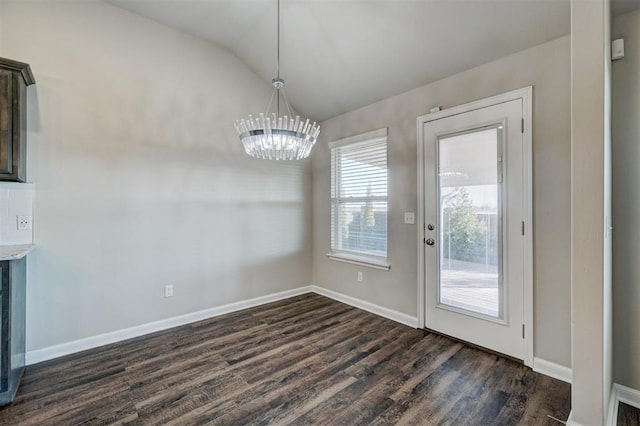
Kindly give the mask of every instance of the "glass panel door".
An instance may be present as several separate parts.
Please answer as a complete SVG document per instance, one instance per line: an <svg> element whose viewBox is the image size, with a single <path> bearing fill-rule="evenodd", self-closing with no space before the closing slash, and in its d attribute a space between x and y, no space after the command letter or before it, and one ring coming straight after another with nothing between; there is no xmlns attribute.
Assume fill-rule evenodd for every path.
<svg viewBox="0 0 640 426"><path fill-rule="evenodd" d="M438 301L440 307L464 311L500 319L504 318L502 275L501 189L502 171L502 125L464 133L439 137L437 141L437 185L439 204L438 214L439 244L439 265Z"/></svg>
<svg viewBox="0 0 640 426"><path fill-rule="evenodd" d="M523 100L519 98L428 121L423 124L424 218L424 303L425 327L519 359L525 359L525 343L530 344L531 333L523 334L525 314L525 262L527 255L525 244L530 242L523 233L525 216L524 203L528 193L524 179L531 166L524 152L525 142L522 130Z"/></svg>

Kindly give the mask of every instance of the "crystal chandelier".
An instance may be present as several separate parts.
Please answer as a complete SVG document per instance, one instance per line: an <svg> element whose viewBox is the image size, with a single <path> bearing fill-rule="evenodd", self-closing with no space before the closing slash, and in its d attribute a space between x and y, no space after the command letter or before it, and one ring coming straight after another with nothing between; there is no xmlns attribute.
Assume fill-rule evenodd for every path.
<svg viewBox="0 0 640 426"><path fill-rule="evenodd" d="M302 119L298 116L293 117L284 90L284 81L280 76L280 0L277 0L277 75L272 81L274 89L265 113L260 113L258 117L248 116L248 118L236 121L235 126L247 154L253 157L272 160L297 160L307 158L320 133L320 128L314 121L311 125L308 119ZM280 92L282 92L288 115L280 116ZM275 112L270 114L271 106L275 94L276 100Z"/></svg>

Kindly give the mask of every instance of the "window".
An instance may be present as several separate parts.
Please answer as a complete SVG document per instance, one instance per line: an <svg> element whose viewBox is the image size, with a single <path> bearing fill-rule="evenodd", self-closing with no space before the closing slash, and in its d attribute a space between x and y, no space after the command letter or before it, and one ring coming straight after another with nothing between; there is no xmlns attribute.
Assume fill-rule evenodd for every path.
<svg viewBox="0 0 640 426"><path fill-rule="evenodd" d="M340 140L329 144L331 151L331 251L328 255L331 259L388 269L387 257L387 128Z"/></svg>

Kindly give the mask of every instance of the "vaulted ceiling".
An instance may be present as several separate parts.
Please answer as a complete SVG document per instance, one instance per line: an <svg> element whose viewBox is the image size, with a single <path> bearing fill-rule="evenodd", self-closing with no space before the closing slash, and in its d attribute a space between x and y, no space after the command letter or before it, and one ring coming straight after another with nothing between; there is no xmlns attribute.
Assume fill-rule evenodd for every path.
<svg viewBox="0 0 640 426"><path fill-rule="evenodd" d="M286 81L286 93L290 101L301 113L319 121L342 113L562 36L570 33L570 0L281 0L281 75ZM107 2L229 49L266 81L270 82L275 73L276 35L276 0L106 0Z"/></svg>

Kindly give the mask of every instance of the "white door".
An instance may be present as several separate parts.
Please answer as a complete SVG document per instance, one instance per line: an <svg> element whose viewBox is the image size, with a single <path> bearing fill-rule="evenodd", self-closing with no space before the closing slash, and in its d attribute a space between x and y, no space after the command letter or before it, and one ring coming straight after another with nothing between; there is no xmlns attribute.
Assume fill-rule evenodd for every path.
<svg viewBox="0 0 640 426"><path fill-rule="evenodd" d="M524 211L525 203L523 129L523 99L518 99L423 123L425 247L425 323L427 328L482 346L519 359L525 359L523 299L524 267Z"/></svg>

